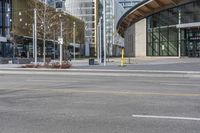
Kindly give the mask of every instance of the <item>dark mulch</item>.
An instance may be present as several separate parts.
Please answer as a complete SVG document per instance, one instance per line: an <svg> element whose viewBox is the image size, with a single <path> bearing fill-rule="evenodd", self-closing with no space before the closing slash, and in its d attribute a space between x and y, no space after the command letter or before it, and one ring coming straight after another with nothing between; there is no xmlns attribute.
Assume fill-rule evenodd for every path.
<svg viewBox="0 0 200 133"><path fill-rule="evenodd" d="M72 65L68 63L64 63L61 65L58 63L54 63L52 64L48 64L42 65L36 64L38 65L32 64L27 64L20 67L21 68L43 68L58 69L67 69L71 68Z"/></svg>

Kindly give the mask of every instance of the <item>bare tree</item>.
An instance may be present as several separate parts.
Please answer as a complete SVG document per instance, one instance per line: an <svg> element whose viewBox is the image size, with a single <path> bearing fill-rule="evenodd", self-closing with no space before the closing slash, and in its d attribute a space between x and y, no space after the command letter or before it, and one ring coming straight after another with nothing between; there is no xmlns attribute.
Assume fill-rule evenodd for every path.
<svg viewBox="0 0 200 133"><path fill-rule="evenodd" d="M63 34L64 46L62 47L66 48L69 43L72 42L73 38L72 34L73 30L73 24L74 20L77 24L76 33L77 42L84 44L84 22L68 14L58 11L57 13L56 10L52 7L48 7L50 6L46 5L38 0L21 0L19 1L24 1L19 3L18 0L13 0L15 7L17 11L14 11L15 14L13 15L14 19L13 24L13 32L15 35L28 36L32 36L33 31L32 30L32 26L34 18L34 10L36 7L37 11L37 33L38 39L42 39L43 41L43 60L45 64L46 52L45 48L46 40L53 40L54 38L54 32L55 30L56 41L60 33L60 24L62 20L63 26ZM23 20L21 23L18 15L19 11L23 14L19 17Z"/></svg>

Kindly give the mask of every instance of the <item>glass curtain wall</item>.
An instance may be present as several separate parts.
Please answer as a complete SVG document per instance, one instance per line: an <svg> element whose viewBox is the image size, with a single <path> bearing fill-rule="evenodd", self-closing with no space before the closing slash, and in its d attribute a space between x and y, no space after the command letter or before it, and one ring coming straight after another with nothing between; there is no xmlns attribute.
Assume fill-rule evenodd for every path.
<svg viewBox="0 0 200 133"><path fill-rule="evenodd" d="M147 18L147 55L150 56L178 56L179 38L179 29L175 27L179 22L178 18L180 14L181 18L181 24L188 23L200 22L200 2L199 0L195 0L195 1L173 8L161 11L148 17ZM181 55L184 56L188 56L188 42L189 38L187 36L188 33L186 29L181 29Z"/></svg>
<svg viewBox="0 0 200 133"><path fill-rule="evenodd" d="M106 32L106 36L107 52L108 56L112 56L113 55L112 51L113 53L113 32L114 34L113 27L113 7L114 9L113 5L113 1L111 0L106 0L106 10L105 8L106 12L106 26L105 28Z"/></svg>
<svg viewBox="0 0 200 133"><path fill-rule="evenodd" d="M11 4L12 6L11 0L1 0L0 3L0 37L8 37L10 35L11 21ZM11 46L9 43L1 42L0 43L0 57L11 56L12 53Z"/></svg>
<svg viewBox="0 0 200 133"><path fill-rule="evenodd" d="M122 5L125 10L129 10L131 8L135 5L142 1L143 0L118 0L121 5Z"/></svg>
<svg viewBox="0 0 200 133"><path fill-rule="evenodd" d="M89 44L90 49L90 53L89 55L93 56L97 53L95 53L96 41L96 25L97 17L95 13L95 8L97 3L95 1L97 0L66 0L65 3L66 9L70 14L79 18L85 22L85 43L88 44Z"/></svg>

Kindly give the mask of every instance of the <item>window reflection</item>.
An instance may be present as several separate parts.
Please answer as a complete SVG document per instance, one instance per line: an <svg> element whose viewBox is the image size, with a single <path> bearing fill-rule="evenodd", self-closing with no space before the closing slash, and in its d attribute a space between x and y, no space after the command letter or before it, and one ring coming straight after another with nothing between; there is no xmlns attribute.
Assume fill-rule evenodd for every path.
<svg viewBox="0 0 200 133"><path fill-rule="evenodd" d="M11 2L13 1L9 0L0 0L0 36L3 37L8 37L6 36L10 35L11 25L10 18L11 20ZM0 42L0 56L4 56L3 57L7 56L11 56L13 54L11 53L12 51L11 52L12 47L11 49L11 45L10 43Z"/></svg>
<svg viewBox="0 0 200 133"><path fill-rule="evenodd" d="M178 37L178 32L179 30L175 27L178 23L179 13L180 11L181 19L181 23L189 23L200 22L200 1L198 0L180 6L162 11L147 17L147 55L150 56L178 56L178 46L179 42ZM182 48L181 46L182 55L187 55L187 44L189 44L187 36L188 32L184 29L182 30L181 31L181 42Z"/></svg>

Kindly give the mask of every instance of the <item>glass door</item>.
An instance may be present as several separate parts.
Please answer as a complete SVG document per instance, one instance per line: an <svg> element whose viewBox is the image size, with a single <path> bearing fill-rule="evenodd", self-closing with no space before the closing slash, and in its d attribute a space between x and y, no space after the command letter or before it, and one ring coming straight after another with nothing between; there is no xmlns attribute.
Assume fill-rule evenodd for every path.
<svg viewBox="0 0 200 133"><path fill-rule="evenodd" d="M195 57L200 57L200 41L197 41L195 45Z"/></svg>
<svg viewBox="0 0 200 133"><path fill-rule="evenodd" d="M187 52L189 57L200 57L200 30L196 29L187 29L186 32L187 36L186 34L187 38Z"/></svg>

